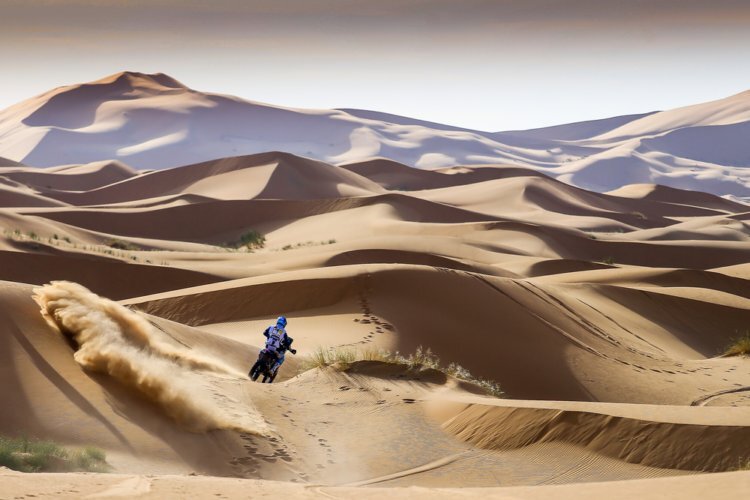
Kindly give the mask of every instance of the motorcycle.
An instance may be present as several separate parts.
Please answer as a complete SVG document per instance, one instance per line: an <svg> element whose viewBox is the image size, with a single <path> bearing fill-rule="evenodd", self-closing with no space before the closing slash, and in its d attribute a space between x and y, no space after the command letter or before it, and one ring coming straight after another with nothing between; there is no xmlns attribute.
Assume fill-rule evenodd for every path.
<svg viewBox="0 0 750 500"><path fill-rule="evenodd" d="M255 382L262 374L263 376L261 383L272 383L276 377L280 367L277 363L277 354L267 349L262 349L259 354L258 359L249 372L249 377ZM296 354L296 349L288 349L292 354Z"/></svg>

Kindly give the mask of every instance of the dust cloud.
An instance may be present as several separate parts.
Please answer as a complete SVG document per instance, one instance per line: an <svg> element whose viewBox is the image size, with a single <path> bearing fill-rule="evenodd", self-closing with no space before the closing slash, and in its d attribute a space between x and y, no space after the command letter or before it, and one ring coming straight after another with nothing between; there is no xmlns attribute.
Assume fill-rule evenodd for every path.
<svg viewBox="0 0 750 500"><path fill-rule="evenodd" d="M152 326L147 319L114 301L98 296L79 284L62 281L55 281L34 290L34 299L41 307L42 314L64 334L73 340L78 348L74 355L75 361L85 369L94 372L107 374L127 386L135 389L162 408L165 413L188 431L203 432L214 429L231 429L258 434L263 433L267 427L260 415L255 418L239 418L241 414L222 407L211 395L209 376L228 378L247 378L244 374L216 359L180 345L170 343L164 334Z"/></svg>

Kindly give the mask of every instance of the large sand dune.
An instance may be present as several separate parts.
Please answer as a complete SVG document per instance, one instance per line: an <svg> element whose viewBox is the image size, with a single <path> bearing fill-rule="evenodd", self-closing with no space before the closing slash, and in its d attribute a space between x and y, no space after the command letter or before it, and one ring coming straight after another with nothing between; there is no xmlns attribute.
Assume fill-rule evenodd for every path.
<svg viewBox="0 0 750 500"><path fill-rule="evenodd" d="M116 475L24 475L2 470L0 488L9 494L131 496L286 494L298 496L393 496L437 498L464 494L522 498L628 496L701 498L707 490L740 497L747 488L748 472L733 472L750 457L750 374L747 357L722 357L723 349L750 325L750 236L748 206L713 195L649 184L599 194L566 184L524 167L493 164L422 171L384 158L338 166L285 153L262 153L143 173L117 162L39 169L10 164L0 170L0 369L8 410L0 412L0 433L54 439L70 446L103 447ZM433 369L417 370L376 360L355 362L346 370L314 369L298 373L302 358L320 347L412 352L427 346L446 364L457 363L478 377L498 381L507 399L486 395L480 387ZM245 377L263 339L260 332L280 314L286 314L299 355L289 357L276 384L255 384ZM69 95L33 112L31 122L82 128L94 126L102 106L88 108L88 116L64 114ZM193 94L164 76L137 89L135 101ZM76 90L75 99L108 98L100 87L134 85L119 78ZM604 136L649 116L581 127ZM239 243L251 230L264 234L266 244L249 249Z"/></svg>
<svg viewBox="0 0 750 500"><path fill-rule="evenodd" d="M532 168L579 187L605 192L633 183L656 183L673 187L750 198L750 151L747 139L750 128L750 91L707 103L667 111L617 117L525 131L493 132L476 131L379 112L352 109L314 110L286 108L193 90L166 75L123 72L93 82L57 88L0 111L0 157L39 167L118 160L140 169L160 169L220 158L279 150L340 165L385 158L411 166L430 169L460 165L499 163ZM390 189L409 189L418 179L404 174L400 185L390 184ZM438 182L436 176L424 177L418 182ZM382 173L383 182L391 183L390 174ZM353 169L365 172L367 164Z"/></svg>

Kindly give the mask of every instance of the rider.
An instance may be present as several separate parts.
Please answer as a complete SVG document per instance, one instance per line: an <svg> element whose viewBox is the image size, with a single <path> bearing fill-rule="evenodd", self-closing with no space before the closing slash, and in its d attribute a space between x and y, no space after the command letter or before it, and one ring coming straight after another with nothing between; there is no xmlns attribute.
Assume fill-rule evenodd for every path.
<svg viewBox="0 0 750 500"><path fill-rule="evenodd" d="M280 316L277 320L275 325L268 326L262 334L267 338L265 348L266 351L271 353L275 356L276 360L272 368L271 373L275 374L278 369L284 361L285 353L288 350L296 355L296 350L291 348L293 339L287 335L285 328L287 324L287 320L284 316ZM251 374L259 366L260 358L251 370Z"/></svg>
<svg viewBox="0 0 750 500"><path fill-rule="evenodd" d="M281 365L284 361L286 351L288 350L295 354L297 350L290 348L293 340L287 333L285 329L287 324L287 320L284 316L280 316L277 320L276 325L267 327L263 334L267 338L266 345L266 349L272 351L276 356L277 360L271 371L274 373Z"/></svg>
<svg viewBox="0 0 750 500"><path fill-rule="evenodd" d="M290 336L286 335L282 341L282 345L280 347L276 352L277 356L277 359L271 369L271 382L275 379L278 370L283 363L285 358L285 354L287 350L293 353L291 354L296 354L297 350L291 347L293 340Z"/></svg>

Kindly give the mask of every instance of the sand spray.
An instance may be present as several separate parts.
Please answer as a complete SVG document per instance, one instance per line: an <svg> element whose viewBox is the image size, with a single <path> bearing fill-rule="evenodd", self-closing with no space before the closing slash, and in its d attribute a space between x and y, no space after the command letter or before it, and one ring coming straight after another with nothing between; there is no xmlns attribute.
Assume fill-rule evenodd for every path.
<svg viewBox="0 0 750 500"><path fill-rule="evenodd" d="M217 359L184 346L168 342L160 331L152 326L145 317L111 300L98 296L79 284L63 281L55 281L34 290L34 300L40 305L42 314L64 334L73 340L77 346L74 359L85 370L107 374L127 386L135 389L158 406L182 427L193 432L203 432L215 429L230 429L257 434L264 434L269 429L263 418L249 408L234 409L218 402L212 394L210 377L246 379L246 375Z"/></svg>

